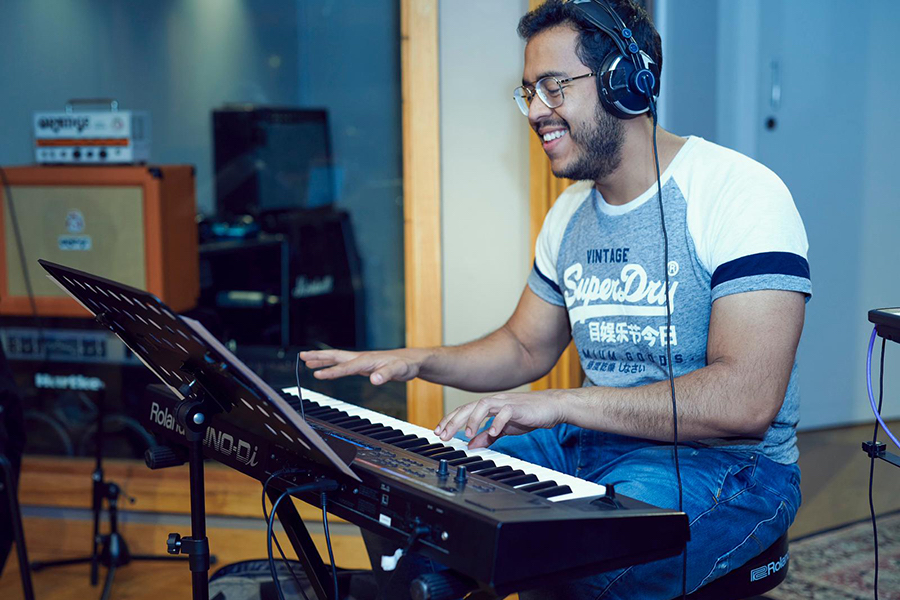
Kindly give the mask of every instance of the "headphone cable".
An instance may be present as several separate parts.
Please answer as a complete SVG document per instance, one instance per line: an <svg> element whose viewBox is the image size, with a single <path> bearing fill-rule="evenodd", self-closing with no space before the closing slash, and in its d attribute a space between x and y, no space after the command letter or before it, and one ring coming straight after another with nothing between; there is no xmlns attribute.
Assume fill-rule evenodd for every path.
<svg viewBox="0 0 900 600"><path fill-rule="evenodd" d="M664 264L666 320L666 350L667 372L672 403L673 429L673 455L678 491L678 511L683 513L683 490L678 452L678 426L677 405L671 349L671 340L672 318L670 285L668 268L669 258L669 244L665 220L662 192L657 139L658 119L656 103L653 97L651 86L645 86L645 94L648 98L652 118L654 155L658 192L657 196L662 229L664 252ZM682 555L682 598L686 598L686 584L687 550L686 545Z"/></svg>

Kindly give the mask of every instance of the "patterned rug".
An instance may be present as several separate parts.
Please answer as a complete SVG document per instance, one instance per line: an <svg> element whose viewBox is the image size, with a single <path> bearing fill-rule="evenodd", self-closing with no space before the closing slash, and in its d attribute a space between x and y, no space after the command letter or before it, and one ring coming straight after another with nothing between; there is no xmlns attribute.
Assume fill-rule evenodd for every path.
<svg viewBox="0 0 900 600"><path fill-rule="evenodd" d="M777 588L766 594L765 598L776 600L873 600L874 552L871 520L790 542L790 566L786 580ZM878 518L879 564L879 600L900 600L900 514L896 513Z"/></svg>

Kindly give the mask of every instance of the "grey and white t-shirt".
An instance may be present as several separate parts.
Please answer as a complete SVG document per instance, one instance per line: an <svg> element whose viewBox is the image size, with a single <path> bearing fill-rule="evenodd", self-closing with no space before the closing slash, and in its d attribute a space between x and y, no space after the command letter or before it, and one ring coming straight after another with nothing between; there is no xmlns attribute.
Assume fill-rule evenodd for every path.
<svg viewBox="0 0 900 600"><path fill-rule="evenodd" d="M747 157L697 137L690 137L661 177L662 193L669 248L668 266L672 320L671 330L666 328L664 246L655 184L637 199L620 206L608 205L590 182L580 182L565 190L548 214L537 240L535 264L527 284L546 302L567 308L573 335L586 376L585 385L632 387L667 379L666 344L670 343L675 377L705 366L710 313L713 301L729 294L770 289L811 293L805 229L787 188L773 172ZM783 405L762 441L704 440L711 445L758 446L767 457L784 464L797 461L796 430L799 413L796 362Z"/></svg>

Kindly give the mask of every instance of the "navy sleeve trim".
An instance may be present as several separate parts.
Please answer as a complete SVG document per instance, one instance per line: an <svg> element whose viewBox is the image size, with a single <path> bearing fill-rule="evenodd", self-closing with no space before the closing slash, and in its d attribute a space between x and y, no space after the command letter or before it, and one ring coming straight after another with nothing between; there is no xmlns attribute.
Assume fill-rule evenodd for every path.
<svg viewBox="0 0 900 600"><path fill-rule="evenodd" d="M760 275L788 275L810 279L810 271L808 261L799 255L786 252L766 252L742 257L726 263L717 268L712 276L711 287L714 288L719 285L739 278Z"/></svg>
<svg viewBox="0 0 900 600"><path fill-rule="evenodd" d="M542 273L538 267L535 260L533 267L536 274L546 283L558 294L562 295L561 290L558 285Z"/></svg>

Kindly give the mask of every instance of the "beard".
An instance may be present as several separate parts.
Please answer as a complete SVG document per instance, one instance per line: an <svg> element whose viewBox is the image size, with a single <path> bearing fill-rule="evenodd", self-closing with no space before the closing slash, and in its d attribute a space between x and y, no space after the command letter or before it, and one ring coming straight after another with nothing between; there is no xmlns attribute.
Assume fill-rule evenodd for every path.
<svg viewBox="0 0 900 600"><path fill-rule="evenodd" d="M565 178L578 181L585 180L597 181L605 178L620 166L624 141L624 127L622 122L610 114L598 103L596 109L593 124L587 123L576 130L570 127L568 133L580 151L572 163L551 169L556 178Z"/></svg>

